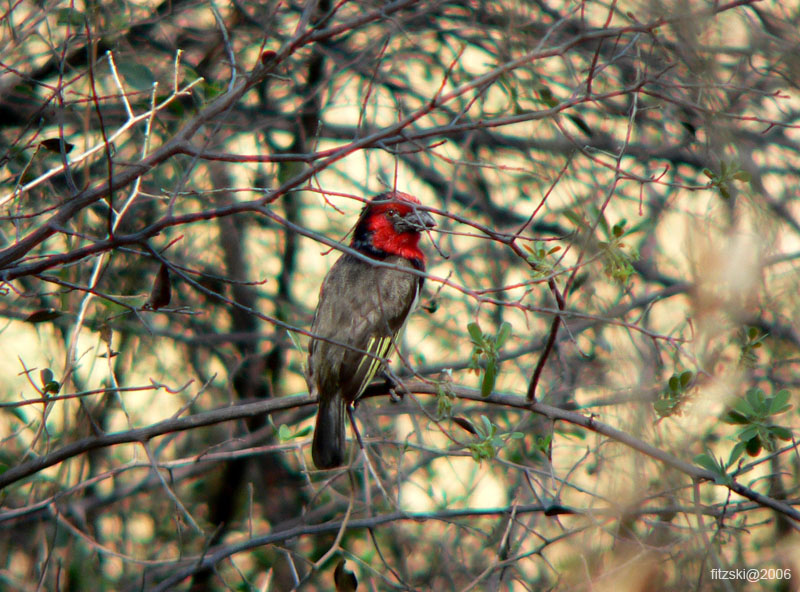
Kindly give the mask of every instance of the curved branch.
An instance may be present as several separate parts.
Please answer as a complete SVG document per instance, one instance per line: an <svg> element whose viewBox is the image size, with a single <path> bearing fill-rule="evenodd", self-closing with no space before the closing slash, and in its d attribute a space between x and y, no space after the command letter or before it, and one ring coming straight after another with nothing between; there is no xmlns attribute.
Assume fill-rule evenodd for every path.
<svg viewBox="0 0 800 592"><path fill-rule="evenodd" d="M0 490L12 483L87 451L123 443L144 442L163 434L216 424L226 421L251 417L261 414L313 404L317 400L308 393L221 408L188 417L165 420L147 427L82 439L43 456L9 469L0 476ZM712 472L692 464L609 425L598 421L592 415L588 416L539 402L529 402L523 396L493 392L489 397L482 397L480 391L451 384L450 390L457 397L467 400L532 411L554 420L561 420L606 436L679 471L695 480L704 481L715 481L717 476ZM741 496L800 522L800 512L789 505L733 481L722 485ZM422 382L409 382L404 384L405 390L417 394L439 395L439 385Z"/></svg>
<svg viewBox="0 0 800 592"><path fill-rule="evenodd" d="M0 490L15 482L35 474L44 469L89 451L124 443L142 443L160 435L212 425L227 421L257 416L266 413L312 404L317 400L306 393L282 398L241 404L217 409L182 418L171 418L146 427L81 439L30 461L9 469L0 476Z"/></svg>
<svg viewBox="0 0 800 592"><path fill-rule="evenodd" d="M463 387L451 386L452 391L457 397L469 400L522 409L528 409L551 419L564 421L606 436L679 471L695 480L704 481L714 481L718 478L714 473L690 463L611 426L595 420L593 415L586 416L574 411L566 410L539 402L528 402L523 396L495 393L484 399L478 390ZM800 523L800 511L785 503L764 495L734 481L729 484L721 484L736 493L760 505L774 510ZM411 392L422 394L438 394L438 385L414 382L403 385Z"/></svg>

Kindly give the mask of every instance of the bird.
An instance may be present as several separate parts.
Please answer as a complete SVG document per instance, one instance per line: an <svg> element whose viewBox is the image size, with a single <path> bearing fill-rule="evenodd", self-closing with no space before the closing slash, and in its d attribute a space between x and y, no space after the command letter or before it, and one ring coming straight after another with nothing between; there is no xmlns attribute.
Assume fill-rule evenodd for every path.
<svg viewBox="0 0 800 592"><path fill-rule="evenodd" d="M426 258L419 245L421 233L437 225L429 212L417 208L422 204L416 197L396 190L378 194L366 203L353 230L350 247L364 257L343 253L327 273L322 283L312 324L306 378L310 393L318 395L319 402L312 444L312 460L319 470L336 468L343 464L345 452L345 416L348 406L359 398L382 365L382 361L396 348L396 341L410 313L416 306L424 281L423 276L409 272L425 272ZM385 263L389 266L376 266L373 261Z"/></svg>

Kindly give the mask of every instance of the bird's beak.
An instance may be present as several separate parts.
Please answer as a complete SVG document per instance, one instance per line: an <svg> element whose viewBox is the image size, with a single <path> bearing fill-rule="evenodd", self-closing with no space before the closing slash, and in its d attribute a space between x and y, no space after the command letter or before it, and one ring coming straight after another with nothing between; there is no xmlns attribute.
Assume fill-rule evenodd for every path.
<svg viewBox="0 0 800 592"><path fill-rule="evenodd" d="M405 219L409 225L420 231L424 231L426 229L435 228L436 223L432 216L426 211L420 211L414 210L406 215Z"/></svg>

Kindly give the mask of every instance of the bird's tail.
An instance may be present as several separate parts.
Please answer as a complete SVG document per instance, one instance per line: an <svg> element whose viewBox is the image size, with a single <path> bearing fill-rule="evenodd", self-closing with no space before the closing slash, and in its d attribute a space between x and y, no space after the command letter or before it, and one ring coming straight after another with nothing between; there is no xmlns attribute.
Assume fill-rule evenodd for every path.
<svg viewBox="0 0 800 592"><path fill-rule="evenodd" d="M321 397L314 431L312 447L312 455L315 466L319 469L331 469L342 465L344 461L345 445L345 401L340 393L336 393L329 397Z"/></svg>

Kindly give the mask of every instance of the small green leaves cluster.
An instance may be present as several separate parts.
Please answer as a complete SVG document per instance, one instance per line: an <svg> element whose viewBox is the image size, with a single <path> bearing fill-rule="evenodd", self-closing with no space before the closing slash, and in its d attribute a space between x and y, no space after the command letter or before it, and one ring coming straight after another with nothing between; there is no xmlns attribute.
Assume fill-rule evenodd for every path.
<svg viewBox="0 0 800 592"><path fill-rule="evenodd" d="M791 409L792 405L788 403L790 396L790 392L784 388L772 396L766 396L763 390L758 388L751 388L744 396L736 401L730 410L723 415L722 420L729 424L742 426L736 435L738 441L732 450L728 466L732 465L744 452L751 456L757 456L763 448L769 451L775 451L775 440L781 440L788 441L792 439L791 429L777 425L773 421L774 416L782 414Z"/></svg>
<svg viewBox="0 0 800 592"><path fill-rule="evenodd" d="M506 434L500 434L498 426L494 424L484 415L481 415L481 425L472 425L476 436L478 437L478 441L469 444L468 448L473 458L477 462L493 459L504 445L508 439L520 439L524 437L524 434L520 432L513 432Z"/></svg>
<svg viewBox="0 0 800 592"><path fill-rule="evenodd" d="M494 388L499 370L498 354L511 334L511 324L505 321L499 329L496 336L491 336L483 333L478 323L469 323L467 327L473 347L469 368L477 373L481 371L481 363L483 359L483 376L481 382L481 395L485 397L489 396Z"/></svg>
<svg viewBox="0 0 800 592"><path fill-rule="evenodd" d="M772 421L773 416L784 413L793 407L788 402L791 393L785 389L781 390L773 396L769 397L760 389L752 388L730 408L722 418L726 423L743 426L737 434L738 443L733 447L727 463L716 457L708 450L696 456L694 462L713 473L717 484L729 485L733 484L733 477L728 471L739 459L745 451L749 456L756 456L764 449L772 452L775 448L775 440L792 440L792 431L786 427L775 425Z"/></svg>
<svg viewBox="0 0 800 592"><path fill-rule="evenodd" d="M688 370L678 373L674 373L669 379L666 387L661 393L659 397L654 404L654 409L660 418L664 418L674 415L679 415L683 404L687 400L688 391L691 389L694 376L693 372Z"/></svg>
<svg viewBox="0 0 800 592"><path fill-rule="evenodd" d="M730 188L731 182L736 181L749 183L751 179L750 174L745 171L740 169L739 165L734 161L727 162L723 160L720 164L720 172L716 173L707 168L703 168L703 174L710 179L709 188L716 187L722 198L727 200L731 197Z"/></svg>
<svg viewBox="0 0 800 592"><path fill-rule="evenodd" d="M599 244L603 257L604 271L609 278L621 284L626 284L634 271L632 263L639 258L638 250L633 247L626 246L622 241L625 234L626 219L617 223L608 231L609 237L609 241L601 241Z"/></svg>
<svg viewBox="0 0 800 592"><path fill-rule="evenodd" d="M536 436L534 444L533 452L547 457L549 455L552 439L552 433L549 433L543 436L539 435Z"/></svg>
<svg viewBox="0 0 800 592"><path fill-rule="evenodd" d="M528 252L527 261L531 264L534 269L536 277L546 277L551 275L556 271L557 261L550 257L558 252L561 248L560 246L555 246L548 249L543 241L536 241L532 244L524 244L523 247Z"/></svg>
<svg viewBox="0 0 800 592"><path fill-rule="evenodd" d="M623 240L626 234L625 227L628 221L623 219L612 226L609 225L603 213L597 210L598 224L607 239L603 241L598 241L597 245L601 259L603 263L604 273L611 279L621 284L626 284L634 271L632 263L638 260L639 256L638 250L634 247L626 245ZM582 216L575 212L568 211L564 214L579 230L588 232L590 228Z"/></svg>
<svg viewBox="0 0 800 592"><path fill-rule="evenodd" d="M754 327L750 327L741 331L740 342L741 342L739 363L742 367L749 368L754 368L758 361L756 350L762 347L764 341L768 335L760 332L758 328Z"/></svg>

